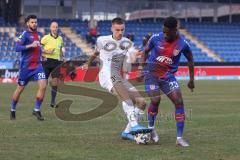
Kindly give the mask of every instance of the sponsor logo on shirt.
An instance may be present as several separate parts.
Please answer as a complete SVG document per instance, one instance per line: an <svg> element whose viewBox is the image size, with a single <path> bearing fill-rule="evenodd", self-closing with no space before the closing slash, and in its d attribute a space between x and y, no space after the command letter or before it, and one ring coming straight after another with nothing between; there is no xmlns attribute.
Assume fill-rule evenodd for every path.
<svg viewBox="0 0 240 160"><path fill-rule="evenodd" d="M169 64L172 64L173 62L171 58L164 56L158 56L156 59L157 61Z"/></svg>
<svg viewBox="0 0 240 160"><path fill-rule="evenodd" d="M119 46L119 49L126 51L130 48L132 47L132 43L129 41L122 41L119 45L118 47L118 44L112 41L108 42L107 42L104 47L104 50L107 51L112 51L116 49L118 49Z"/></svg>

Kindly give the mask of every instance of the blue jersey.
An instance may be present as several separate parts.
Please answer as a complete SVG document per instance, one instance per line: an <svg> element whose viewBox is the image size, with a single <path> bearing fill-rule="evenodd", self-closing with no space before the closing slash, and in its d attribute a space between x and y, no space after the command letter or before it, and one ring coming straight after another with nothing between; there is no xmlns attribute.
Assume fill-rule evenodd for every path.
<svg viewBox="0 0 240 160"><path fill-rule="evenodd" d="M42 51L41 49L40 42L42 35L40 32L36 32L24 31L19 37L19 38L16 44L16 50L17 52L21 52L21 59L19 75L18 79L18 83L20 86L24 86L27 85L30 80L40 80L45 79L45 75L41 62ZM34 48L26 48L26 45L28 45L34 42L34 41L38 41L40 45Z"/></svg>
<svg viewBox="0 0 240 160"><path fill-rule="evenodd" d="M41 64L41 59L42 53L40 43L41 37L42 39L42 35L40 32L36 32L24 31L19 37L19 38L16 44L16 52L21 52L21 58L20 69L30 69L30 70L38 68ZM34 41L38 41L39 42L39 46L34 48L26 48L26 45L28 45L34 42Z"/></svg>
<svg viewBox="0 0 240 160"><path fill-rule="evenodd" d="M177 71L181 54L183 53L185 55L191 53L190 47L189 47L188 43L182 36L178 35L176 40L172 42L167 42L164 37L164 35L162 32L158 34L154 34L150 39L147 46L150 50L151 51L147 58L145 69L146 74L147 73L151 73L151 74L160 78L166 77L169 73L173 74Z"/></svg>

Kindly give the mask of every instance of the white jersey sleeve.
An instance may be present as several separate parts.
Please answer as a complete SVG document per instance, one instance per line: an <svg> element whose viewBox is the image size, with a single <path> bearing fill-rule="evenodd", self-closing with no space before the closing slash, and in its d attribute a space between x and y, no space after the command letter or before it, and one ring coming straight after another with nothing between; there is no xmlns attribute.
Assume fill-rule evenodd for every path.
<svg viewBox="0 0 240 160"><path fill-rule="evenodd" d="M129 63L134 63L136 59L136 54L138 50L133 46L132 47L128 49L128 51L126 55L126 62Z"/></svg>

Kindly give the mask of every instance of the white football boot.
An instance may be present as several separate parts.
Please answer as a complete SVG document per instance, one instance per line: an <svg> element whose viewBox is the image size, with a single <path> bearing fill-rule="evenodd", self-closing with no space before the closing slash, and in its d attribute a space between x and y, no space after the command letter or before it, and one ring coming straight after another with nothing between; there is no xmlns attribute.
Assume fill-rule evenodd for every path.
<svg viewBox="0 0 240 160"><path fill-rule="evenodd" d="M190 145L182 138L178 138L176 141L176 146L185 147L189 147Z"/></svg>

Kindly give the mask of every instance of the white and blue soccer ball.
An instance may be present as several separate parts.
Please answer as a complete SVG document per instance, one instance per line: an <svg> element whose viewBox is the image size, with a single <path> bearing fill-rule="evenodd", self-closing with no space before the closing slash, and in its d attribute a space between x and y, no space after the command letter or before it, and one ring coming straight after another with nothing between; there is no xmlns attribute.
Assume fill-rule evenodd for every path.
<svg viewBox="0 0 240 160"><path fill-rule="evenodd" d="M139 133L135 135L135 140L137 144L148 144L150 142L151 138L151 134L149 133Z"/></svg>

